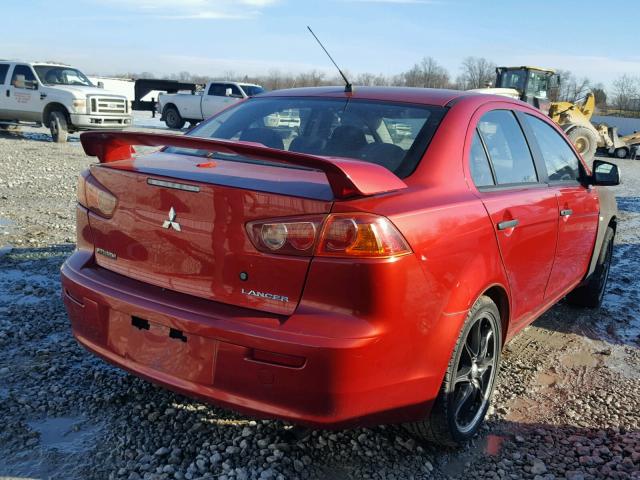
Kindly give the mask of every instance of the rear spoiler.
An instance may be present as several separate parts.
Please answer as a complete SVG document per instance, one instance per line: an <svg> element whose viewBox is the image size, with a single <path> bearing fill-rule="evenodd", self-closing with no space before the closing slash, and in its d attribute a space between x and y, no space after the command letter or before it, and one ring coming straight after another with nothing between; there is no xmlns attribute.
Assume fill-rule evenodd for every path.
<svg viewBox="0 0 640 480"><path fill-rule="evenodd" d="M83 132L80 137L85 153L89 156L95 156L102 163L131 159L134 145L145 146L170 146L252 156L278 162L306 167L319 170L325 173L335 198L341 199L356 196L368 196L407 188L406 184L386 168L376 164L337 157L327 157L275 149L256 143L216 139L209 139L180 135L133 132L105 131L101 132Z"/></svg>

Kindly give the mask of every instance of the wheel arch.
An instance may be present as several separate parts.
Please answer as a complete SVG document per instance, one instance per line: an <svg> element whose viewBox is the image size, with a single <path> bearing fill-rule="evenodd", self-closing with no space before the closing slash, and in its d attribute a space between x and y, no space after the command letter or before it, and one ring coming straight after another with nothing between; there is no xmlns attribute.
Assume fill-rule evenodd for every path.
<svg viewBox="0 0 640 480"><path fill-rule="evenodd" d="M169 102L163 106L162 110L162 114L164 117L165 112L170 108L174 108L179 114L180 112L180 111L176 105L172 102Z"/></svg>
<svg viewBox="0 0 640 480"><path fill-rule="evenodd" d="M488 296L496 305L500 314L500 320L502 332L502 336L501 340L503 347L506 342L507 334L509 328L511 316L510 315L511 310L510 307L510 299L507 291L501 284L494 284L485 290L478 298L481 296Z"/></svg>
<svg viewBox="0 0 640 480"><path fill-rule="evenodd" d="M45 106L42 116L42 121L43 125L46 125L48 120L49 115L54 111L59 111L64 114L68 124L71 125L71 121L69 112L65 105L61 103L57 102L51 102Z"/></svg>

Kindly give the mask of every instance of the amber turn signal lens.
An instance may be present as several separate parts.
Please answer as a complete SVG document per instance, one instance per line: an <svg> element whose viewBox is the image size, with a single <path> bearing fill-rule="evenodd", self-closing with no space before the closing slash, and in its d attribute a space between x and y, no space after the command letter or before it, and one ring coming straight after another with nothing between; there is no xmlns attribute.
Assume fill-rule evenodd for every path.
<svg viewBox="0 0 640 480"><path fill-rule="evenodd" d="M333 214L329 216L324 226L316 254L320 256L349 257L365 257L374 258L399 256L411 253L410 247L397 229L387 218L371 214L349 213L351 214Z"/></svg>

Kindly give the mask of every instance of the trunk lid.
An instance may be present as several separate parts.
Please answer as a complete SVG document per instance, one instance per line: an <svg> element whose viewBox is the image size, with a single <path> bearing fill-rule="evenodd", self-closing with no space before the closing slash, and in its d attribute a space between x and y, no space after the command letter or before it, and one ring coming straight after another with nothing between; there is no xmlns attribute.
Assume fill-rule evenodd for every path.
<svg viewBox="0 0 640 480"><path fill-rule="evenodd" d="M292 314L302 293L310 258L267 254L257 251L250 241L245 228L246 223L254 220L327 213L331 210L333 199L331 188L324 172L259 162L250 163L216 159L210 163L208 159L160 152L148 156L94 165L90 173L119 200L112 218L108 219L90 214L90 225L94 235L97 263L104 268L141 281L183 293L221 302L286 315Z"/></svg>

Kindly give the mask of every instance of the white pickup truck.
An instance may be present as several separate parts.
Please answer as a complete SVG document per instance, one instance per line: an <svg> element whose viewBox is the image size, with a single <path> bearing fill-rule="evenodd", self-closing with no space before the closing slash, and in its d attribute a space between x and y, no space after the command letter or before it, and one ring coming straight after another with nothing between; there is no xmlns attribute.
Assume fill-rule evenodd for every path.
<svg viewBox="0 0 640 480"><path fill-rule="evenodd" d="M242 100L248 97L257 95L265 91L261 86L253 84L224 81L214 81L207 84L203 90L193 93L160 94L158 98L158 106L157 110L161 112L161 118L169 128L180 129L188 122L195 124L213 115L231 104Z"/></svg>
<svg viewBox="0 0 640 480"><path fill-rule="evenodd" d="M96 86L79 70L69 66L60 64L5 61L0 60L0 129L8 130L24 123L43 125L49 128L54 142L61 143L66 142L69 133L86 130L107 129L122 129L131 125L132 120L129 103L125 96L114 94Z"/></svg>

